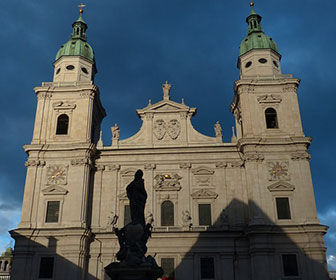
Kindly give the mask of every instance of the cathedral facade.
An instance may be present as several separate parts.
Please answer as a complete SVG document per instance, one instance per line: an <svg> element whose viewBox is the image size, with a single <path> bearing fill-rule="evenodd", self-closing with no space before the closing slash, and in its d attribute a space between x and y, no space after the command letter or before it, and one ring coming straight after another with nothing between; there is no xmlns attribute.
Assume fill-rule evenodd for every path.
<svg viewBox="0 0 336 280"><path fill-rule="evenodd" d="M130 212L126 189L138 169L143 170L146 190L148 195L145 213L147 221L153 225L152 236L148 243L148 251L163 268L165 279L228 279L232 280L299 279L319 280L328 279L323 236L328 228L320 224L317 214L309 163L310 157L308 149L312 139L303 134L297 95L300 80L281 72L281 58L276 43L262 31L261 18L252 8L247 20L248 30L246 38L241 43L238 64L241 78L234 83L234 93L231 108L235 121L231 142L223 142L220 123L214 125L215 137L205 136L194 129L191 120L197 110L183 102L175 102L170 95L171 85L167 82L162 85L162 100L136 111L142 122L140 130L129 139L119 139L119 129L117 125L112 126L112 146L104 146L101 137L101 123L106 114L100 99L99 89L94 83L96 68L93 51L86 39L87 25L81 16L73 24L72 38L57 52L53 82L44 83L34 89L37 97L36 119L31 143L23 146L29 158L26 163L27 171L21 219L17 229L10 231L15 243L12 273L13 280L50 279L108 279L103 268L115 260L119 246L112 227L122 227L130 221Z"/></svg>

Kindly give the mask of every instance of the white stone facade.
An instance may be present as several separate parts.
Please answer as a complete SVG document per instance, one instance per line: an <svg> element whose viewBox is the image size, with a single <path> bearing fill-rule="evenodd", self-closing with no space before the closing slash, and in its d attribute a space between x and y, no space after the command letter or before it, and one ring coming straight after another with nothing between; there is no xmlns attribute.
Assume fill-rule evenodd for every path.
<svg viewBox="0 0 336 280"><path fill-rule="evenodd" d="M146 216L154 220L152 237L148 243L149 251L161 265L162 259L174 259L174 279L254 279L328 279L323 237L328 227L320 225L317 215L310 169L308 148L311 140L303 134L297 97L298 78L281 74L279 56L268 50L252 50L240 58L241 79L235 82L234 100L230 108L236 119L236 134L230 143L223 143L219 123L214 126L216 138L202 135L193 128L191 120L197 109L170 100L168 83L163 84L163 100L136 111L143 122L139 132L127 139L119 140L119 127L112 127L113 141L111 146L104 146L101 140L100 125L105 113L99 98L99 90L93 83L93 64L81 58L60 60L55 65L55 71L69 63L76 64L75 69L84 64L92 78L84 78L78 72L54 75L54 83L46 83L34 89L38 99L34 132L31 144L24 146L28 156L26 181L21 220L17 229L10 232L16 240L12 272L14 280L35 279L109 279L104 274L104 267L115 260L118 244L111 225L114 215L120 216L116 226L123 227L127 200L125 189L137 169L143 169L147 194ZM173 225L162 225L162 204L169 200L173 205ZM206 205L211 225L200 224L200 205ZM52 276L41 278L41 266L51 260ZM66 133L57 133L60 115L67 115ZM288 274L285 258L296 258L296 267ZM280 202L288 202L284 219L279 212ZM205 259L212 268L206 272L201 264ZM51 202L57 202L53 212L48 213ZM248 61L252 61L251 69L246 72L244 68ZM265 58L267 62L258 65L259 58Z"/></svg>

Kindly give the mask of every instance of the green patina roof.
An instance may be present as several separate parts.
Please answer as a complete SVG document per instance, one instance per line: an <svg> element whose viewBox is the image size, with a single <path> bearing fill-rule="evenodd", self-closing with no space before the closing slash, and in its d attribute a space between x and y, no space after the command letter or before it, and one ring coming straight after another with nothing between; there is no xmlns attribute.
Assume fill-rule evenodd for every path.
<svg viewBox="0 0 336 280"><path fill-rule="evenodd" d="M248 52L253 49L271 49L278 53L279 53L278 48L276 44L272 39L264 34L261 24L260 24L262 17L256 13L253 6L249 15L246 20L248 24L248 26L247 37L245 37L240 46L240 51L239 56L240 56Z"/></svg>
<svg viewBox="0 0 336 280"><path fill-rule="evenodd" d="M62 46L58 52L57 51L56 60L57 60L63 56L80 56L85 58L93 62L95 61L94 57L94 53L92 47L87 43L86 39L86 35L87 25L83 19L81 13L80 16L72 25L73 29L70 40Z"/></svg>

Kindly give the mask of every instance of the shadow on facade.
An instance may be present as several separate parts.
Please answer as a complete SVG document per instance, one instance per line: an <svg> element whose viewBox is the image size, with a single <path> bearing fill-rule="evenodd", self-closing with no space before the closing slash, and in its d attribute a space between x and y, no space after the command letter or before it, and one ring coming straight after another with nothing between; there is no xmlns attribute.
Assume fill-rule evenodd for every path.
<svg viewBox="0 0 336 280"><path fill-rule="evenodd" d="M164 276L168 279L184 280L189 279L228 279L232 280L273 279L294 279L325 280L329 279L328 275L323 236L328 228L320 225L296 225L285 222L280 226L275 224L254 202L250 201L249 205L237 200L232 200L221 216L211 227L199 232L197 240L188 252L182 256L180 264L174 270L166 271ZM172 253L170 257L167 253L162 258L179 258L178 254ZM252 213L255 218L253 222L248 220ZM177 234L167 232L166 236ZM154 253L154 248L151 248L151 253ZM196 230L191 227L191 232ZM187 237L184 244L188 243Z"/></svg>
<svg viewBox="0 0 336 280"><path fill-rule="evenodd" d="M13 262L13 267L11 273L11 280L29 280L46 279L61 280L66 279L70 280L78 279L89 280L100 279L93 275L89 275L87 271L88 263L88 254L81 247L84 243L88 243L82 238L75 249L72 245L67 246L62 245L62 249L59 249L59 240L57 236L57 229L55 229L55 234L49 237L42 237L42 233L37 231L32 232L32 239L17 233L14 234L16 241ZM38 239L39 241L35 241L34 239Z"/></svg>
<svg viewBox="0 0 336 280"><path fill-rule="evenodd" d="M285 223L281 226L275 225L267 215L256 205L251 201L248 205L237 200L233 200L214 224L206 229L191 227L188 233L181 231L168 231L164 233L166 244L170 244L179 238L180 242L190 249L186 250L182 247L176 251L161 248L159 253L150 244L154 241L149 240L149 253L153 255L157 253L157 260L159 264L173 258L179 265L164 276L170 279L182 280L197 279L245 280L260 279L281 279L328 280L328 276L323 238L327 227L319 225L292 225ZM94 258L90 258L89 251L90 242L93 242L93 237L88 235L77 240L78 242L70 242L71 236L69 231L69 245L59 244L64 238L58 238L58 233L56 229L53 231L49 229L50 237L41 237L43 232L31 231L31 238L12 232L16 238L12 275L12 279L17 280L30 279L80 279L87 280L102 279L103 271L97 269L96 275L88 274L88 262L99 261ZM189 248L187 243L194 239L190 238L190 234L198 238ZM158 238L163 234L155 231L152 238ZM253 222L249 222L249 216L257 217ZM52 277L47 278L52 270ZM101 267L108 265L104 263ZM110 278L105 276L106 280Z"/></svg>

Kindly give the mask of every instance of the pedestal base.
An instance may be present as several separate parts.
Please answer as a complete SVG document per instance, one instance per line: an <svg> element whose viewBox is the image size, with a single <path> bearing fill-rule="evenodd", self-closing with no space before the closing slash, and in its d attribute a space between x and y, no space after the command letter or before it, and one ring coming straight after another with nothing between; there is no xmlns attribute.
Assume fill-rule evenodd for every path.
<svg viewBox="0 0 336 280"><path fill-rule="evenodd" d="M156 266L145 263L141 265L137 266L128 266L124 264L118 262L114 262L105 267L105 271L109 277L113 280L155 280L162 276L163 275L163 271L161 267Z"/></svg>

